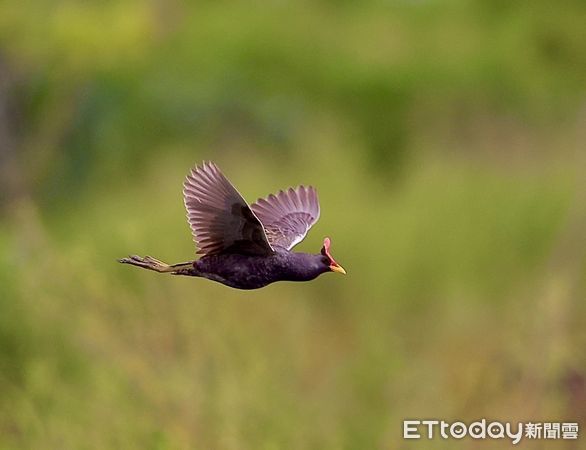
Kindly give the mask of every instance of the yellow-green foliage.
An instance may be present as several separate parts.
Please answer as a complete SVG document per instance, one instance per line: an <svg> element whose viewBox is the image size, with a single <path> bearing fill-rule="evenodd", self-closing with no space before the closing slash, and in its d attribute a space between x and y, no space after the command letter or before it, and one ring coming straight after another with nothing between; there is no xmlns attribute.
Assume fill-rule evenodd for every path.
<svg viewBox="0 0 586 450"><path fill-rule="evenodd" d="M584 141L585 63L584 7L581 2L482 2L447 1L182 4L178 2L10 2L0 5L0 108L9 119L0 129L2 168L0 207L0 449L346 449L403 448L402 419L421 418L559 421L584 419L586 361ZM168 276L120 265L115 260L130 253L149 254L172 264L195 257L181 197L182 181L189 167L204 159L214 160L248 200L300 183L318 187L323 217L297 249L317 253L324 236L332 237L332 253L349 275L327 274L308 284L278 283L258 291L242 292L203 280ZM419 441L421 448L477 448L475 441ZM502 448L497 441L480 443L487 448ZM523 448L539 448L540 443L523 442Z"/></svg>

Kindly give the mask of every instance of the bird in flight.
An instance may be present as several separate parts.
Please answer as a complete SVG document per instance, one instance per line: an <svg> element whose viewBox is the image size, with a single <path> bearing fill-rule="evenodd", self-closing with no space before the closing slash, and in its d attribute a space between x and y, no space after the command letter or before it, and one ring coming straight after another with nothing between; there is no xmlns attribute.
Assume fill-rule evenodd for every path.
<svg viewBox="0 0 586 450"><path fill-rule="evenodd" d="M149 256L129 256L118 261L158 272L206 278L237 289L256 289L277 281L309 281L326 272L346 273L330 254L330 238L325 238L319 254L297 253L290 250L303 240L309 230L318 221L320 209L316 190L312 187L299 186L269 196L249 205L213 162L205 162L200 166L193 168L185 179L183 193L187 216L194 240L201 256L198 260L169 265Z"/></svg>

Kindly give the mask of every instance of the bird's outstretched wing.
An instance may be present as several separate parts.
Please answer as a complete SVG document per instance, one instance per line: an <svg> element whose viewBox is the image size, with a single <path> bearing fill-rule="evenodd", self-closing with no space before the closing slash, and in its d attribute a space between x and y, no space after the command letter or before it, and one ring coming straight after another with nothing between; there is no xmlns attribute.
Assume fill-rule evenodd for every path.
<svg viewBox="0 0 586 450"><path fill-rule="evenodd" d="M261 223L240 194L226 178L215 164L211 162L205 162L200 166L194 168L186 178L183 191L188 221L191 228L194 240L198 248L197 253L207 255L228 252L255 255L266 255L273 252Z"/></svg>
<svg viewBox="0 0 586 450"><path fill-rule="evenodd" d="M280 191L277 195L271 194L265 199L260 199L251 205L252 210L260 220L263 225L270 244L274 247L280 247L288 250L304 239L308 231L319 219L320 208L316 190L312 187L299 186L295 189L290 188L286 191Z"/></svg>

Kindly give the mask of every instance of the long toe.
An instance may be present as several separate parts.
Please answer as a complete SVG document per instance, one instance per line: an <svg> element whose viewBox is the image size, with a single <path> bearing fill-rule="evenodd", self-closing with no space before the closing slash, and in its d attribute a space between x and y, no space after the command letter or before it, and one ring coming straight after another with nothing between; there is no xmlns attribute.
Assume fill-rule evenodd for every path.
<svg viewBox="0 0 586 450"><path fill-rule="evenodd" d="M120 259L119 262L136 266L148 269L155 270L152 263L150 263L146 261L142 258L136 255L130 255L129 257Z"/></svg>
<svg viewBox="0 0 586 450"><path fill-rule="evenodd" d="M117 260L121 263L130 264L132 264L137 261L131 256L127 257L125 257Z"/></svg>
<svg viewBox="0 0 586 450"><path fill-rule="evenodd" d="M168 266L167 264L157 259L147 255L143 259L144 261L158 265L163 266Z"/></svg>

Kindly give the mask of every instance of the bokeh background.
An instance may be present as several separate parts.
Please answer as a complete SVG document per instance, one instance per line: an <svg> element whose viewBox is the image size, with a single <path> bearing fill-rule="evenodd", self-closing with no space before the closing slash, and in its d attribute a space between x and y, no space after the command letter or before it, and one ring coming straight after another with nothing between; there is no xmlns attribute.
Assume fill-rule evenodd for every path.
<svg viewBox="0 0 586 450"><path fill-rule="evenodd" d="M305 449L504 448L505 441L403 441L402 419L570 421L586 426L586 7L583 1L426 0L279 2L82 1L34 1L0 2L0 449ZM115 259L131 253L150 254L172 264L195 257L182 203L182 181L189 168L204 159L215 161L249 201L289 185L312 184L319 189L323 216L297 250L317 252L324 236L332 237L332 253L348 272L346 278L332 273L306 284L282 283L246 293L202 280L165 276L117 264ZM576 442L523 442L518 448L586 448L584 435Z"/></svg>

